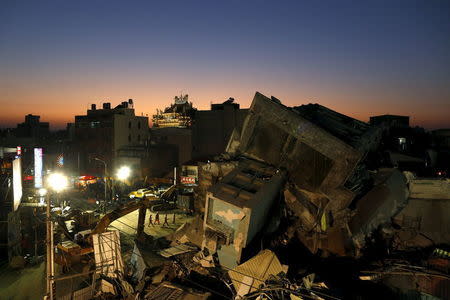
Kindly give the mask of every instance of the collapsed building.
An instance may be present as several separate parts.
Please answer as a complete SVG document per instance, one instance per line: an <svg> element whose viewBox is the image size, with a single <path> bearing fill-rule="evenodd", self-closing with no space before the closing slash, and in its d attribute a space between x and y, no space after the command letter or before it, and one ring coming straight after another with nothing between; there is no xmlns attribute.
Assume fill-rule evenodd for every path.
<svg viewBox="0 0 450 300"><path fill-rule="evenodd" d="M216 161L199 164L199 186L197 193L200 211L204 213L204 224L195 227L195 232L203 232L203 242L201 248L209 254L217 255L217 262L234 277L233 271L240 263L243 267L251 256L245 254L256 240L261 237L261 232L268 231L275 214L275 205L285 205L288 228L281 228L282 240L286 243L296 237L311 253L326 257L330 255L360 257L377 231L382 230L383 244L393 250L403 250L407 247L428 247L448 242L448 218L441 217L436 224L430 214L432 207L440 206L446 212L449 202L438 202L449 197L448 183L425 183L410 174L402 172L397 169L384 167L377 153L382 135L382 128L373 126L341 114L317 104L310 104L292 108L282 105L278 99L256 93L241 131L234 130L225 152ZM241 296L250 291L248 283L234 282L236 293ZM257 280L248 276L244 280ZM412 234L410 226L415 226Z"/></svg>
<svg viewBox="0 0 450 300"><path fill-rule="evenodd" d="M233 157L244 156L281 170L286 170L287 183L284 187L284 196L286 204L293 214L295 229L291 231L314 253L320 249L345 256L353 246L350 238L352 234L348 225L353 213L349 209L350 205L372 187L373 180L366 163L368 154L376 149L381 137L381 130L317 104L311 104L290 108L282 105L279 99L266 97L260 93L256 93L248 116L240 133L234 132L228 145L227 152Z"/></svg>
<svg viewBox="0 0 450 300"><path fill-rule="evenodd" d="M443 217L448 208L448 194L448 182L425 181L397 169L384 166L377 153L382 135L382 129L341 114L317 104L310 104L297 107L286 107L277 99L256 93L241 130L235 128L223 154L210 161L198 163L198 184L195 190L194 208L197 214L192 223L182 225L171 237L171 247L162 251L161 255L173 259L185 275L195 272L221 280L229 287L234 297L281 296L275 292L282 288L284 295L314 297L325 288L327 293L326 283L314 282L315 275L303 273L302 281L294 284L286 275L288 269L298 273L294 266L282 265L288 261L285 257L278 258L273 245L280 243L286 245L298 240L313 255L326 259L334 257L361 258L379 235L383 238L382 245L386 252L435 246L448 243L448 218ZM393 290L402 288L396 283L388 282L391 272L400 265L394 262L388 269L369 271L370 276L362 275L360 280L379 281ZM443 210L437 223L430 218L431 209L438 206ZM433 258L423 264L442 264ZM269 243L263 244L264 237L275 238ZM442 293L423 288L420 292ZM419 266L414 266L404 272L409 272ZM217 276L217 270L222 270L222 275ZM437 253L449 253L439 249ZM439 273L445 282L447 277Z"/></svg>
<svg viewBox="0 0 450 300"><path fill-rule="evenodd" d="M378 155L382 129L341 114L317 104L287 107L275 98L256 93L242 128L234 129L224 153L212 160L182 167L179 184L172 186L159 200L177 199L173 206L195 216L171 234L160 238L146 236L144 230L149 198L121 208L123 213L139 208L137 235L127 269L123 268L121 259L119 284L110 278L109 269L103 277L102 286L110 284L117 287L109 289L109 294L133 296L137 299L206 299L213 294L222 298L277 299L347 299L350 294L359 299L371 292L362 285L364 292L347 294L341 291L369 281L378 289L382 285L391 289L383 296L376 294L374 299L391 299L400 290L407 294L414 290L421 297L428 294L437 295L443 298L450 294L442 288L450 282L450 251L444 246L450 243L450 230L448 214L450 207L450 182L446 180L416 178L413 174L384 166ZM341 259L352 262L369 261L366 265L348 271L340 265L336 272L338 277L351 277L349 286L330 289L321 276L335 267L322 265ZM420 258L409 265L402 256L385 259L390 251L398 253L420 251ZM291 255L313 258L317 264L300 267L287 257ZM379 241L375 259L368 257L370 248ZM189 186L189 195L179 192ZM127 282L132 282L133 288L128 287ZM401 272L401 277L393 276Z"/></svg>
<svg viewBox="0 0 450 300"><path fill-rule="evenodd" d="M284 179L274 186L277 192L283 193L284 202L290 212L291 228L286 231L288 240L296 236L313 253L331 254L357 256L364 245L366 236L405 206L408 195L406 177L396 169L370 170L373 163L370 156L377 148L381 138L381 129L341 114L317 104L311 104L290 108L285 106L277 99L256 93L241 132L234 130L225 152L217 161L200 164L196 206L204 215L204 246L225 260L225 249L233 249L229 245L235 242L234 261L226 263L230 268L240 262L241 251L240 247L241 239L234 240L239 224L231 216L260 225L268 221L264 214L257 220L244 219L243 207L273 205L275 193L259 193L253 177L245 169L254 166L282 174ZM254 234L247 235L244 229L243 236L253 238ZM242 197L248 198L246 203Z"/></svg>

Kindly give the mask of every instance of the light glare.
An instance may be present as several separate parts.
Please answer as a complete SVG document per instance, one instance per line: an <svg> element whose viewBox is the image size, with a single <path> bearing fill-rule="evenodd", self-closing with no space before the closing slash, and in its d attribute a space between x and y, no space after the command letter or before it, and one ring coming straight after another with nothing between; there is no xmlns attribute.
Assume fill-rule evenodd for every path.
<svg viewBox="0 0 450 300"><path fill-rule="evenodd" d="M126 166L122 166L117 172L117 178L120 180L124 180L128 178L131 172L130 168Z"/></svg>
<svg viewBox="0 0 450 300"><path fill-rule="evenodd" d="M45 188L40 188L38 191L39 195L42 197L46 195L47 191Z"/></svg>
<svg viewBox="0 0 450 300"><path fill-rule="evenodd" d="M52 173L54 174L50 174L47 180L48 185L54 190L57 192L61 191L67 187L68 185L68 181L67 177L61 174L57 173Z"/></svg>

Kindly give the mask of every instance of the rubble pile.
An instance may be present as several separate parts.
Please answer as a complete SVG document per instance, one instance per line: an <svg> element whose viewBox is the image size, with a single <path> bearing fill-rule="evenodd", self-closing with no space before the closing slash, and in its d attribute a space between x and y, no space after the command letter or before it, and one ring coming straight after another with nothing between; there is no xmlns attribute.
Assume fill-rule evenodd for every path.
<svg viewBox="0 0 450 300"><path fill-rule="evenodd" d="M413 294L418 297L429 294L449 300L450 230L450 181L417 179L413 174L385 166L377 153L383 133L381 127L376 127L341 114L317 104L311 104L288 108L275 98L256 93L241 132L234 130L224 154L213 161L198 163L199 176L194 207L197 214L192 223L185 224L168 237L171 244L163 249L156 247L150 251L153 256L146 257L137 245L131 258L134 262L133 279L138 282L139 299L205 299L209 297L235 299L387 299ZM152 265L155 260L155 252L161 261L158 266ZM304 266L291 262L303 259Z"/></svg>
<svg viewBox="0 0 450 300"><path fill-rule="evenodd" d="M241 132L233 131L225 153L212 162L201 164L198 201L206 204L201 210L204 214L201 251L201 259L196 259L205 269L218 268L227 272L232 285L232 296L237 297L261 296L261 288L271 289L268 284L284 286L285 296L301 297L297 283L290 283L286 276L288 267L281 264L276 254L268 249L261 249L262 241L271 233L276 232L272 242L265 244L276 248L277 243L287 245L298 239L314 256L325 258L347 257L354 260L365 259L371 248L386 247L377 253L377 260L394 251L410 249L405 244L421 250L449 240L441 239L421 241L422 234L417 230L412 234L404 214L409 214L410 196L416 194L413 187L418 184L413 175L391 168L385 168L377 153L382 135L382 127L374 127L316 104L310 104L292 108L286 107L276 98L268 98L257 92ZM321 295L312 293L307 295L326 300L327 293ZM178 242L189 242L185 235ZM300 274L298 270L291 270L290 274ZM303 281L309 276L303 271ZM207 257L208 263L201 263ZM442 198L450 198L450 193Z"/></svg>

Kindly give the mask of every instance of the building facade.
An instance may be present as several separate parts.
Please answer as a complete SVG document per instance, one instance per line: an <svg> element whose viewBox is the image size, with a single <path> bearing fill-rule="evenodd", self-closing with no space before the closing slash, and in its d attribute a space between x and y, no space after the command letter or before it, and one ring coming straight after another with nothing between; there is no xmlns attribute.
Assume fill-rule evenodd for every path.
<svg viewBox="0 0 450 300"><path fill-rule="evenodd" d="M234 102L234 98L230 98L221 104L211 104L211 109L207 110L197 111L195 114L195 121L192 128L193 148L192 155L194 159L200 159L209 158L224 152L234 128L240 132L245 119L248 113L248 109L241 109L239 104Z"/></svg>
<svg viewBox="0 0 450 300"><path fill-rule="evenodd" d="M174 166L180 166L192 160L206 160L224 152L233 130L241 130L244 120L248 113L248 109L240 109L240 105L234 102L234 98L230 98L226 101L218 104L211 104L211 110L199 111L192 107L192 103L187 101L187 96L175 97L175 102L169 107L165 109L163 113L159 112L153 118L153 126L151 130L149 147L152 154L149 159L150 163L149 168L150 174L159 175L166 174L172 171ZM165 158L167 161L160 161ZM159 153L156 157L153 155Z"/></svg>
<svg viewBox="0 0 450 300"><path fill-rule="evenodd" d="M149 134L148 117L142 116L135 116L132 98L112 108L110 103L103 103L102 109L97 109L95 104L91 104L91 109L87 110L87 115L75 116L74 135L74 153L72 153L72 161L75 168L80 174L90 173L95 174L103 174L103 165L97 161L93 161L94 157L106 162L110 174L117 167L119 153L123 152L121 149L133 146L145 145L147 143Z"/></svg>

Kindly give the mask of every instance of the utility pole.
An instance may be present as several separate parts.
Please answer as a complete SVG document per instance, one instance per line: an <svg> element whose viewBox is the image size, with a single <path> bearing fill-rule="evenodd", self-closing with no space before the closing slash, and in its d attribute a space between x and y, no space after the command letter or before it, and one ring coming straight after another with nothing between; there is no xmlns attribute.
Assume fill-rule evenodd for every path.
<svg viewBox="0 0 450 300"><path fill-rule="evenodd" d="M176 185L177 183L177 167L174 167L174 172L173 185Z"/></svg>
<svg viewBox="0 0 450 300"><path fill-rule="evenodd" d="M53 223L51 219L50 210L51 207L50 194L47 194L46 220L47 238L47 299L52 300L54 299L54 250L53 243L54 245L53 234Z"/></svg>
<svg viewBox="0 0 450 300"><path fill-rule="evenodd" d="M105 161L98 158L94 158L94 160L102 162L104 165L104 198L104 212L106 212L106 208L107 194L107 163Z"/></svg>
<svg viewBox="0 0 450 300"><path fill-rule="evenodd" d="M55 299L55 285L54 278L55 280L54 259L54 247L53 226L53 222L51 218L51 196L53 193L47 191L46 212L46 218L47 240L47 292L46 299L53 300ZM61 174L56 173L52 173L47 179L50 188L52 188L56 193L62 190L67 187L68 183L67 177Z"/></svg>

